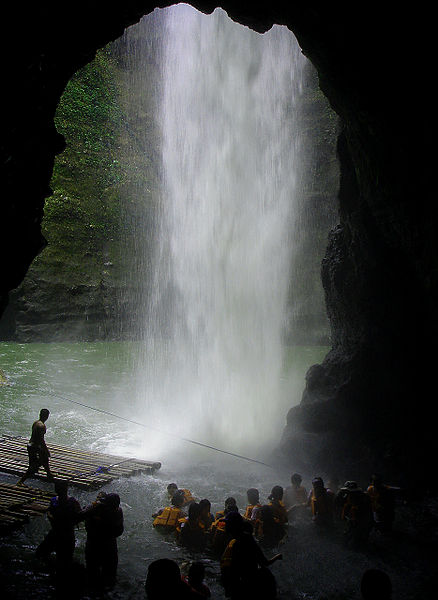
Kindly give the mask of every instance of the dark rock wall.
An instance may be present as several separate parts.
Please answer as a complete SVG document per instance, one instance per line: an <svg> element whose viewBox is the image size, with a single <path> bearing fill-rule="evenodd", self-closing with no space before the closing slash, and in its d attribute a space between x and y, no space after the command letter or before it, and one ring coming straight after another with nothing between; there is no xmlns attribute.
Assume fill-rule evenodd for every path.
<svg viewBox="0 0 438 600"><path fill-rule="evenodd" d="M381 4L371 2L347 10L340 4L273 2L265 4L225 1L220 5L236 20L263 32L274 22L290 26L306 54L318 69L321 87L341 119L343 132L339 145L341 165L340 224L333 230L323 267L323 278L334 346L322 365L310 369L301 406L293 409L283 440L284 451L296 462L333 470L347 457L350 469L399 469L406 476L426 474L427 459L437 450L431 416L434 381L434 343L437 331L437 206L431 195L431 156L426 146L433 96L427 88L432 66L432 18L425 8L390 6L385 14ZM1 162L2 166L3 218L7 231L0 239L2 260L1 295L4 306L8 290L18 286L35 254L45 245L39 228L55 153L62 151L63 141L52 126L56 104L71 74L92 58L95 49L121 35L123 28L151 10L156 3L126 1L102 11L100 3L78 1L63 13L58 2L24 8L20 3L3 8L2 57L6 57L3 82L7 104L2 113ZM195 2L194 6L207 12L215 8L215 2Z"/></svg>

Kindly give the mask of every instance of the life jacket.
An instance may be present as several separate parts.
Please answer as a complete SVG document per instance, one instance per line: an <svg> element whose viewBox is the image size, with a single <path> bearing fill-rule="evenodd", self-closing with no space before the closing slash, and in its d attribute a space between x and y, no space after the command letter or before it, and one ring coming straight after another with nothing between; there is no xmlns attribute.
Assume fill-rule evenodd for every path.
<svg viewBox="0 0 438 600"><path fill-rule="evenodd" d="M220 562L220 568L221 570L225 568L231 567L232 561L232 555L233 547L236 541L236 539L232 539L228 544L225 549L221 557Z"/></svg>
<svg viewBox="0 0 438 600"><path fill-rule="evenodd" d="M173 506L169 507L165 507L161 513L155 517L153 523L153 527L160 528L167 530L171 530L176 529L178 524L179 520L182 520L181 517L182 512L181 509Z"/></svg>
<svg viewBox="0 0 438 600"><path fill-rule="evenodd" d="M243 516L244 519L250 520L252 515L252 512L254 508L261 508L261 504L260 503L256 503L258 504L248 505L246 508L245 512Z"/></svg>
<svg viewBox="0 0 438 600"><path fill-rule="evenodd" d="M311 508L313 516L330 517L332 516L333 508L332 497L332 493L328 493L326 489L320 496L316 497L314 489L312 490L311 499Z"/></svg>
<svg viewBox="0 0 438 600"><path fill-rule="evenodd" d="M378 519L393 518L394 506L394 499L390 487L383 484L380 490L371 484L366 491L371 501L372 511Z"/></svg>
<svg viewBox="0 0 438 600"><path fill-rule="evenodd" d="M282 524L283 524L287 523L288 519L287 512L284 503L281 501L276 501L275 504L271 501L269 505L273 508L274 519L277 523Z"/></svg>
<svg viewBox="0 0 438 600"><path fill-rule="evenodd" d="M181 517L183 518L179 518L176 526L176 530L179 534L180 533L183 527L188 525L190 527L191 525L188 517ZM203 522L198 519L196 524L199 529L205 530L205 526Z"/></svg>
<svg viewBox="0 0 438 600"><path fill-rule="evenodd" d="M296 503L301 504L305 504L307 501L307 493L306 488L302 487L304 486L300 486L296 488L294 488L295 497L296 499Z"/></svg>
<svg viewBox="0 0 438 600"><path fill-rule="evenodd" d="M183 489L179 491L182 491L184 494L184 499L183 506L185 506L195 501L195 499L189 489Z"/></svg>
<svg viewBox="0 0 438 600"><path fill-rule="evenodd" d="M220 519L224 518L225 514L225 511L223 510L219 511L218 510L215 514L215 521L219 520Z"/></svg>
<svg viewBox="0 0 438 600"><path fill-rule="evenodd" d="M212 514L210 513L207 514L204 519L201 515L200 519L200 523L202 523L206 531L210 531L213 524L215 520Z"/></svg>

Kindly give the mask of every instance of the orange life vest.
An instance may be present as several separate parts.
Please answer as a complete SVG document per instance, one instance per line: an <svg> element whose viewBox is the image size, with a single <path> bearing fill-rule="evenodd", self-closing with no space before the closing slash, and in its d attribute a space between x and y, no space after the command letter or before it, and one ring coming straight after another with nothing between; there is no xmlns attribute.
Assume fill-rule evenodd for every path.
<svg viewBox="0 0 438 600"><path fill-rule="evenodd" d="M330 516L332 512L332 494L326 491L318 497L315 496L315 492L312 489L311 502L312 516L318 515L323 516Z"/></svg>
<svg viewBox="0 0 438 600"><path fill-rule="evenodd" d="M184 499L183 506L185 506L190 503L195 501L195 499L190 491L191 490L185 489L180 490L184 493Z"/></svg>
<svg viewBox="0 0 438 600"><path fill-rule="evenodd" d="M165 507L160 514L156 516L153 522L153 527L166 529L169 530L176 529L178 522L181 518L182 512L180 508L174 507Z"/></svg>
<svg viewBox="0 0 438 600"><path fill-rule="evenodd" d="M221 557L220 562L220 566L221 570L225 568L230 567L232 562L232 553L233 547L236 541L236 539L232 539L228 544L225 549Z"/></svg>
<svg viewBox="0 0 438 600"><path fill-rule="evenodd" d="M245 519L250 520L251 518L253 509L257 507L258 508L262 507L261 506L260 502L256 504L247 506L245 512L243 516Z"/></svg>
<svg viewBox="0 0 438 600"><path fill-rule="evenodd" d="M277 501L274 505L271 501L269 505L273 508L274 519L277 523L284 524L288 522L288 518L286 509L284 503L281 501Z"/></svg>
<svg viewBox="0 0 438 600"><path fill-rule="evenodd" d="M189 523L189 519L188 517L184 517L179 519L178 520L176 528L177 533L181 533L181 531L182 527ZM198 519L197 524L197 525L200 529L204 530L205 529L205 525L199 520Z"/></svg>

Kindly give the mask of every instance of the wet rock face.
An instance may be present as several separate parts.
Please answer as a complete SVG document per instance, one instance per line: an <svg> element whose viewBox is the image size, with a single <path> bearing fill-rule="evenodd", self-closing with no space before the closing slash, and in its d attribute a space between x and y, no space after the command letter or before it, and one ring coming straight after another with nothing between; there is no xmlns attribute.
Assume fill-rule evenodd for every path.
<svg viewBox="0 0 438 600"><path fill-rule="evenodd" d="M438 248L436 204L428 194L428 155L423 141L429 118L428 94L421 94L432 55L426 14L384 14L370 5L361 13L319 3L274 3L224 2L220 4L232 18L261 32L267 30L274 22L290 26L304 51L318 69L321 87L344 124L338 150L341 162L340 223L332 232L322 271L334 346L322 365L309 371L301 405L290 410L282 447L294 465L300 461L311 469L341 470L348 456L348 469L367 471L376 467L391 473L398 469L408 476L419 466L421 475L426 457L437 449L429 411L433 401L429 386L434 384L433 344L437 333ZM0 307L4 308L8 291L19 284L33 258L44 246L40 225L55 155L63 149L64 140L56 133L53 122L56 105L71 74L93 58L95 50L120 36L124 28L157 6L152 2L130 1L102 11L93 4L78 0L66 15L54 2L23 9L18 2L5 7L2 56L7 57L3 75L4 96L0 141L2 204ZM214 9L215 2L192 3L206 13Z"/></svg>

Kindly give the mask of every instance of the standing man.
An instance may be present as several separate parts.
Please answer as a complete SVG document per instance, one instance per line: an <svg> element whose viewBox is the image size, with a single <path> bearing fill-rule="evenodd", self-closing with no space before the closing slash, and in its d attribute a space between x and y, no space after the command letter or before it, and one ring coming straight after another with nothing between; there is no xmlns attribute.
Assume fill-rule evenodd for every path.
<svg viewBox="0 0 438 600"><path fill-rule="evenodd" d="M49 461L50 453L45 442L46 425L45 424L50 414L48 409L41 409L39 419L33 423L31 437L27 446L27 450L29 458L29 465L27 470L17 483L17 485L22 485L27 478L35 474L41 465L46 472L49 480L53 480L54 478L49 466Z"/></svg>

